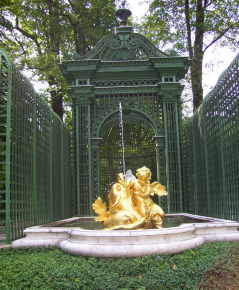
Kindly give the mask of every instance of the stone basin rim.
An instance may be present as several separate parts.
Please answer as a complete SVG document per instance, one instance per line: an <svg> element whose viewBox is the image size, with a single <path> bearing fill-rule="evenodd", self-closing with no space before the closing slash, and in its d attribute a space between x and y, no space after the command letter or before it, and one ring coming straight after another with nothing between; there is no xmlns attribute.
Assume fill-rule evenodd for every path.
<svg viewBox="0 0 239 290"><path fill-rule="evenodd" d="M182 224L182 225L175 227L170 228L152 229L132 230L114 230L110 231L104 230L87 230L83 229L71 228L67 231L70 235L81 236L81 235L88 236L109 237L136 236L142 236L161 235L172 234L194 231L196 227L195 226L194 224ZM221 224L219 223L219 225L223 225ZM235 224L232 225L235 226ZM239 222L238 225L239 227Z"/></svg>
<svg viewBox="0 0 239 290"><path fill-rule="evenodd" d="M197 228L208 228L235 227L239 227L239 223L236 222L232 223L224 223L216 222L209 226L207 225L202 226L195 224L183 224L177 227L169 228L155 229L133 230L118 230L108 231L96 230L92 230L76 229L78 228L72 229L72 228L68 230L68 234L80 235L84 234L85 236L89 235L90 237L92 234L95 236L142 236L148 235L163 234L161 235L167 234L171 234L181 232L179 233L187 232L190 230L194 230Z"/></svg>
<svg viewBox="0 0 239 290"><path fill-rule="evenodd" d="M36 246L54 246L59 247L64 251L74 255L86 255L102 257L117 257L117 258L129 256L133 257L152 254L165 254L178 253L185 250L197 247L205 243L209 243L219 241L224 241L239 240L239 222L228 220L219 219L182 213L178 214L168 214L165 216L186 217L192 218L192 222L188 223L183 223L177 226L158 229L126 230L98 230L84 229L80 227L71 227L70 223L74 221L80 218L86 221L89 219L94 219L94 217L76 217L41 226L35 226L27 228L23 231L26 237L13 242L11 247L20 248ZM70 224L65 227L59 227L64 224ZM199 220L204 222L200 224Z"/></svg>

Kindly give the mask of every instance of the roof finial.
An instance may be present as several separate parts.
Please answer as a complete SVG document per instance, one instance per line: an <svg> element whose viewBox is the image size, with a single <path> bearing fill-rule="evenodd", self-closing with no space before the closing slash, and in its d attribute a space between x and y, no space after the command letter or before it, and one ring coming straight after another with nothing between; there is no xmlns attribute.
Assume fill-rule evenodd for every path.
<svg viewBox="0 0 239 290"><path fill-rule="evenodd" d="M119 9L115 12L115 16L121 20L120 24L122 25L120 26L126 26L128 18L129 17L132 15L131 11L125 8L126 4L126 0L123 0L121 4L121 8Z"/></svg>
<svg viewBox="0 0 239 290"><path fill-rule="evenodd" d="M125 9L126 1L127 0L123 0L121 4L122 8Z"/></svg>

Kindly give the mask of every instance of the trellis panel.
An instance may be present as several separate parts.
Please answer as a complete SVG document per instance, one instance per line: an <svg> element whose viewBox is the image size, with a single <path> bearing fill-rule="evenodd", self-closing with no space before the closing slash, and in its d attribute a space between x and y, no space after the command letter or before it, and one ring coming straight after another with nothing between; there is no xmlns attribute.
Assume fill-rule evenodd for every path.
<svg viewBox="0 0 239 290"><path fill-rule="evenodd" d="M223 72L214 88L205 98L200 108L196 111L194 115L187 125L188 149L189 178L190 182L189 188L191 197L191 205L192 213L234 220L239 220L239 213L238 209L239 201L239 145L239 93L238 89L239 85L239 54L227 69Z"/></svg>
<svg viewBox="0 0 239 290"><path fill-rule="evenodd" d="M69 131L57 115L52 112L49 106L41 97L37 95L32 86L29 82L12 63L6 53L0 49L0 67L1 71L0 78L1 87L0 106L1 117L0 132L0 168L0 229L2 233L0 242L9 242L23 236L23 230L27 227L43 224L72 216L71 165L71 144Z"/></svg>

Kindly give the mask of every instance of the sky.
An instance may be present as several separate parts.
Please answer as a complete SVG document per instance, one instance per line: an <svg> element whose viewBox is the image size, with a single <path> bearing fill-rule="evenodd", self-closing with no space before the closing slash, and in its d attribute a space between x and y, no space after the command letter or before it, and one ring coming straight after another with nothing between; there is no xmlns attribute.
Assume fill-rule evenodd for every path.
<svg viewBox="0 0 239 290"><path fill-rule="evenodd" d="M215 86L218 79L221 74L230 64L236 56L239 51L233 53L230 49L224 48L220 48L216 49L212 49L206 52L204 58L203 84L204 88L204 96ZM140 18L148 11L149 4L144 3L142 4L143 0L127 0L130 9L135 20L140 21ZM212 64L214 65L212 69Z"/></svg>

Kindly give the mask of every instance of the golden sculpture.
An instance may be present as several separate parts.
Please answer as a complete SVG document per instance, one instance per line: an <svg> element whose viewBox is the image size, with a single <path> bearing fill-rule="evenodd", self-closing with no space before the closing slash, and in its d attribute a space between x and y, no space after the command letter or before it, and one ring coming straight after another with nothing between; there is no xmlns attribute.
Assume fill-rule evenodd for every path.
<svg viewBox="0 0 239 290"><path fill-rule="evenodd" d="M103 223L105 229L109 230L120 229L138 229L161 228L165 214L162 208L154 203L150 196L156 194L159 196L167 195L166 187L158 182L154 182L150 185L151 174L152 176L150 169L145 166L136 170L137 179L131 180L126 179L123 173L118 174L118 182L113 185L108 196L109 200L109 211L106 210L106 205L99 196L93 205L93 208L99 216L95 220Z"/></svg>

